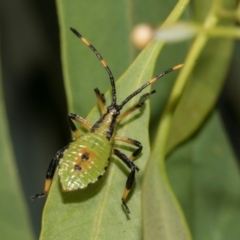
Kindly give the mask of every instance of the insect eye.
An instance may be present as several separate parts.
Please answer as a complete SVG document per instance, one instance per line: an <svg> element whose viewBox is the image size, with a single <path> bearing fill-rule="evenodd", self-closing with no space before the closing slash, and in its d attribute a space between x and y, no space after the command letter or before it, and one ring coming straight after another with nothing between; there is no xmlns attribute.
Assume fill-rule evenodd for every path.
<svg viewBox="0 0 240 240"><path fill-rule="evenodd" d="M87 153L83 153L81 156L82 160L85 161L89 159L89 154Z"/></svg>
<svg viewBox="0 0 240 240"><path fill-rule="evenodd" d="M74 170L79 171L82 169L80 165L76 164L75 166L74 164Z"/></svg>

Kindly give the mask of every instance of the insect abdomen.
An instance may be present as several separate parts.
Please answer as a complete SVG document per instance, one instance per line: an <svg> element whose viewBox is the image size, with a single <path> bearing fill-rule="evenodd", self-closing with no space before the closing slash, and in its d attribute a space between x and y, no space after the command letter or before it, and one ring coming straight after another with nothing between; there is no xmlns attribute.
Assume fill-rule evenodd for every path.
<svg viewBox="0 0 240 240"><path fill-rule="evenodd" d="M79 138L75 141L70 144L68 149L66 149L60 162L59 167L58 173L60 177L61 184L64 191L70 191L87 187L91 183L93 183L97 181L99 177L103 175L107 167L109 162L109 158L111 154L111 144L101 135L90 133L86 133Z"/></svg>

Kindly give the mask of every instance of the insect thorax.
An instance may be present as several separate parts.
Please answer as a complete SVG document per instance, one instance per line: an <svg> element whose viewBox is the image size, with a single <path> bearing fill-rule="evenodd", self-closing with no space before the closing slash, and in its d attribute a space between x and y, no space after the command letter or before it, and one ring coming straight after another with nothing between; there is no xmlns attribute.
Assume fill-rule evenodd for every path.
<svg viewBox="0 0 240 240"><path fill-rule="evenodd" d="M113 139L116 128L117 121L116 120L118 116L120 113L117 106L112 107L110 106L105 114L103 114L99 120L94 124L91 130L92 133L100 134L104 136L105 136L108 141L112 142L111 139Z"/></svg>

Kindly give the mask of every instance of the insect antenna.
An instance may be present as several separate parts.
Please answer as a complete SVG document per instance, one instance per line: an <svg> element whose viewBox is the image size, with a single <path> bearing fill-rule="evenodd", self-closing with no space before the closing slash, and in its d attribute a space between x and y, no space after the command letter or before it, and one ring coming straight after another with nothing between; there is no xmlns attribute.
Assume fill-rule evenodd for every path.
<svg viewBox="0 0 240 240"><path fill-rule="evenodd" d="M116 104L117 99L116 92L115 81L112 73L110 69L107 64L103 58L93 45L88 42L78 31L71 27L70 28L70 29L77 37L81 39L84 44L86 45L95 53L97 57L100 61L103 66L106 70L109 76L111 86L112 90L112 104L110 105L115 106Z"/></svg>
<svg viewBox="0 0 240 240"><path fill-rule="evenodd" d="M120 109L135 96L138 94L144 89L156 81L160 78L167 74L171 72L179 69L183 67L184 64L181 64L177 65L171 68L166 70L160 74L151 79L135 91L126 98L119 106Z"/></svg>

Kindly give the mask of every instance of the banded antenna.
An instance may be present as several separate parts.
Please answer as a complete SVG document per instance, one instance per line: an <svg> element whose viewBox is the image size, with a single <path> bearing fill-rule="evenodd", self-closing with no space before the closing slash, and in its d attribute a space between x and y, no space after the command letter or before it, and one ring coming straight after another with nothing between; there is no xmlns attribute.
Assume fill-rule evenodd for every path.
<svg viewBox="0 0 240 240"><path fill-rule="evenodd" d="M70 29L77 37L81 39L83 43L89 47L96 55L97 57L100 61L103 66L106 70L109 76L111 86L112 90L112 106L116 106L117 96L116 97L116 92L115 81L112 73L110 69L107 64L103 58L93 45L88 42L78 31L71 27Z"/></svg>
<svg viewBox="0 0 240 240"><path fill-rule="evenodd" d="M185 64L180 64L178 65L177 65L167 70L166 70L158 75L151 79L135 91L131 94L119 105L118 105L120 109L135 96L138 94L144 89L150 85L155 82L162 77L167 74L171 72L179 69L183 67L184 65Z"/></svg>

